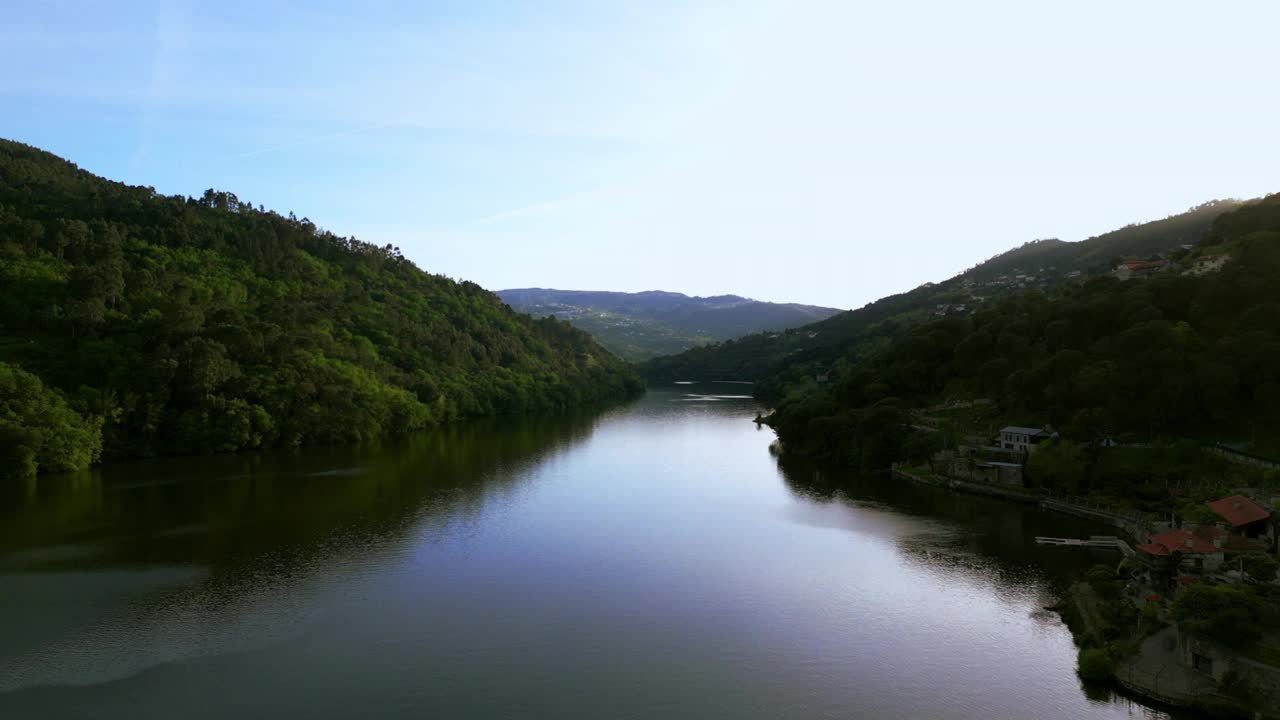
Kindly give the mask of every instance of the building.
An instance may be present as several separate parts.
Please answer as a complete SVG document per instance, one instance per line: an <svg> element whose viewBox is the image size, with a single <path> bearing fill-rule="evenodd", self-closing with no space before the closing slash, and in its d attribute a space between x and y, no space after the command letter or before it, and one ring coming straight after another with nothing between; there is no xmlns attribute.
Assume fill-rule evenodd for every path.
<svg viewBox="0 0 1280 720"><path fill-rule="evenodd" d="M1266 537L1270 529L1271 512L1244 496L1239 494L1206 503L1211 511L1223 519L1223 525L1231 529L1231 533L1245 539L1256 539Z"/></svg>
<svg viewBox="0 0 1280 720"><path fill-rule="evenodd" d="M1036 428L1016 426L1008 426L1000 430L1000 434L994 443L999 447L1017 452L1030 453L1038 444L1055 436L1043 428Z"/></svg>
<svg viewBox="0 0 1280 720"><path fill-rule="evenodd" d="M1233 258L1228 254L1224 253L1203 255L1192 261L1191 267L1183 274L1197 276L1218 272Z"/></svg>
<svg viewBox="0 0 1280 720"><path fill-rule="evenodd" d="M1145 279L1169 269L1170 263L1166 260L1161 259L1153 261L1133 260L1122 262L1113 272L1113 276L1122 281L1133 279Z"/></svg>
<svg viewBox="0 0 1280 720"><path fill-rule="evenodd" d="M1185 528L1170 531L1149 537L1149 543L1138 545L1137 549L1143 558L1152 563L1166 562L1185 568L1208 572L1213 572L1219 569L1225 561L1226 547L1229 535L1227 531L1216 527L1204 526L1189 529Z"/></svg>
<svg viewBox="0 0 1280 720"><path fill-rule="evenodd" d="M1021 463L980 460L974 461L973 475L974 479L983 482L1014 487L1025 487L1025 482Z"/></svg>

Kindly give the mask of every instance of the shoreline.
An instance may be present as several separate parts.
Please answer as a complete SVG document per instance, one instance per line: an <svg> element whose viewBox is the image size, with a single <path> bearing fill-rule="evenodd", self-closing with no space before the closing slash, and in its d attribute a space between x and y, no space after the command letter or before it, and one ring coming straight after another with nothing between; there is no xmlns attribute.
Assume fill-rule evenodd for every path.
<svg viewBox="0 0 1280 720"><path fill-rule="evenodd" d="M951 489L956 491L998 498L1020 503L1037 505L1042 509L1106 523L1125 531L1133 538L1138 537L1145 529L1133 518L1051 497L1021 489L978 483L931 474L923 477L896 464L891 469L892 475L918 483Z"/></svg>
<svg viewBox="0 0 1280 720"><path fill-rule="evenodd" d="M1220 693L1215 685L1183 691L1172 688L1166 677L1165 687L1160 687L1160 671L1153 675L1143 666L1143 660L1152 661L1146 645L1152 641L1177 642L1178 632L1176 626L1170 625L1144 640L1136 654L1118 661L1109 679L1114 691L1122 691L1147 701L1170 708L1203 712L1215 717L1255 718L1259 720L1280 720L1280 715L1267 708L1259 708ZM1022 490L970 482L931 474L923 476L895 464L891 471L894 476L917 483L1026 504L1034 504L1051 511L1108 523L1134 536L1142 529L1132 520L1096 509L1046 497ZM1099 634L1087 596L1092 596L1092 589L1083 581L1075 582L1060 601L1047 609L1057 613L1072 635L1077 647L1083 649L1087 640ZM1188 677L1183 678L1190 689L1206 679L1181 666L1167 662Z"/></svg>

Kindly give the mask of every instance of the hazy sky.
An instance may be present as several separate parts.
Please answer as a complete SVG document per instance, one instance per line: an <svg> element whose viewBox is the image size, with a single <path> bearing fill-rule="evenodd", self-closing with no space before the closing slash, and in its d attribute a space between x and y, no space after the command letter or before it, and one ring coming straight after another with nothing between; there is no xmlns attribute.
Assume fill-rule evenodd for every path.
<svg viewBox="0 0 1280 720"><path fill-rule="evenodd" d="M519 286L722 293L850 307L950 274L1035 237L1080 239L1132 222L1160 218L1208 199L1255 196L1280 190L1277 2L877 2L780 0L597 2L83 2L10 0L0 5L0 135L40 146L106 177L192 196L211 186L373 243L395 243L421 267L496 289Z"/></svg>

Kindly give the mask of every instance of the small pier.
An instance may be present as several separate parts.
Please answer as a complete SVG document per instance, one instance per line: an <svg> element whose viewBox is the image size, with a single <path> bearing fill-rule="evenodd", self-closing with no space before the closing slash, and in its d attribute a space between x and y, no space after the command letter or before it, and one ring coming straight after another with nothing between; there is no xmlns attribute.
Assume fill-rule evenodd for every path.
<svg viewBox="0 0 1280 720"><path fill-rule="evenodd" d="M1128 543L1115 536L1091 536L1087 539L1036 536L1035 540L1037 544L1048 545L1078 547L1090 547L1116 549L1121 551L1124 556L1128 557L1133 555L1134 551Z"/></svg>

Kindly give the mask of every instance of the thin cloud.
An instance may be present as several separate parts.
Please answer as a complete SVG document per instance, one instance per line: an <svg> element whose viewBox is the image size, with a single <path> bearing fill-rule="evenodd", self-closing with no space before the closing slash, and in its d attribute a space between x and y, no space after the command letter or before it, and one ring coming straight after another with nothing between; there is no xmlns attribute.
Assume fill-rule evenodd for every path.
<svg viewBox="0 0 1280 720"><path fill-rule="evenodd" d="M236 153L226 156L226 159L240 159L312 145L355 135L367 133L399 125L399 122L384 122L368 126L341 131L299 140L292 142Z"/></svg>

